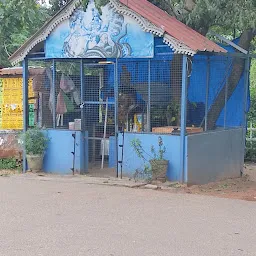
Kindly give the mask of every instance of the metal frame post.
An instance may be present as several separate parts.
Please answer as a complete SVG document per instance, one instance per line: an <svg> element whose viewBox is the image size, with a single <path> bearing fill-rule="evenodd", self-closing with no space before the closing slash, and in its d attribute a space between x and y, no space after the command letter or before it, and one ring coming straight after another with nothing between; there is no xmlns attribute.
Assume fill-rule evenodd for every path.
<svg viewBox="0 0 256 256"><path fill-rule="evenodd" d="M151 132L151 61L149 58L148 63L148 96L147 113L147 132Z"/></svg>
<svg viewBox="0 0 256 256"><path fill-rule="evenodd" d="M23 61L22 65L23 67L23 105L23 132L26 132L28 127L28 123L29 119L28 114L28 81L29 77L28 62L27 58L26 57ZM23 172L24 174L27 170L26 152L24 146L23 151Z"/></svg>
<svg viewBox="0 0 256 256"><path fill-rule="evenodd" d="M82 156L81 163L82 166L80 174L85 174L87 171L88 173L88 165L86 161L87 157L85 155L86 149L86 145L85 140L87 139L85 135L85 110L83 106L81 109L81 137L82 135L81 142L82 153L81 156ZM81 85L80 90L81 103L82 105L85 101L85 88L84 69L84 63L82 58L80 61L80 81Z"/></svg>
<svg viewBox="0 0 256 256"><path fill-rule="evenodd" d="M186 128L187 108L187 85L188 81L187 72L187 56L185 55L183 55L182 68L182 86L181 105L181 125L180 140L181 146L180 144L181 150L180 149L181 167L181 182L184 182L185 180L185 170L186 168L185 164L186 152L186 142L185 144L186 136Z"/></svg>
<svg viewBox="0 0 256 256"><path fill-rule="evenodd" d="M52 83L53 89L52 87L53 93L53 129L56 129L56 63L54 59L52 61Z"/></svg>
<svg viewBox="0 0 256 256"><path fill-rule="evenodd" d="M208 55L207 57L207 69L206 86L206 90L205 107L205 131L209 130L208 129L208 112L209 96L209 92L210 76L210 60Z"/></svg>
<svg viewBox="0 0 256 256"><path fill-rule="evenodd" d="M84 66L83 59L81 59L80 62L80 78L81 86L80 90L81 98L81 103L82 105L85 101L85 87L84 70ZM84 108L81 108L81 125L82 131L85 131L85 125Z"/></svg>
<svg viewBox="0 0 256 256"><path fill-rule="evenodd" d="M114 79L115 77L114 85L114 89L115 107L115 133L116 151L116 176L118 179L119 175L119 155L118 150L119 152L118 134L118 104L119 100L118 93L118 60L116 57L116 62L114 68Z"/></svg>

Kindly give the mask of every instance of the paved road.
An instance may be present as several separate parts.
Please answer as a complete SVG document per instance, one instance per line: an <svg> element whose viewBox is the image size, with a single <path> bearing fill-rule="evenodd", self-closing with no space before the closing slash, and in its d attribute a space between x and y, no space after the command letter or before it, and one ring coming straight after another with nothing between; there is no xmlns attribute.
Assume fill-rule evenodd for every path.
<svg viewBox="0 0 256 256"><path fill-rule="evenodd" d="M28 180L21 178L0 178L0 256L7 256L75 256L79 255L88 256L154 256L158 255L189 256L233 256L256 255L256 203L189 195L181 195L155 191L82 184L83 183L71 182Z"/></svg>

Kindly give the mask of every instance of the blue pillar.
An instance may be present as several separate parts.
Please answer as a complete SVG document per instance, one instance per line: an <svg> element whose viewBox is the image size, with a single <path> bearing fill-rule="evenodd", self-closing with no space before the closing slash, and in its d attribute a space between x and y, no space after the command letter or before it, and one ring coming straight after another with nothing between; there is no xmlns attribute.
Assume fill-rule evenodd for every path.
<svg viewBox="0 0 256 256"><path fill-rule="evenodd" d="M81 88L80 92L81 96L81 103L82 105L85 101L85 87L84 66L83 59L81 59L80 62L80 74ZM81 108L81 127L83 132L85 129L85 119L84 112L85 112L84 108Z"/></svg>
<svg viewBox="0 0 256 256"><path fill-rule="evenodd" d="M53 89L52 87L53 93L53 129L56 129L56 63L54 59L52 62L52 79L53 85L52 83Z"/></svg>
<svg viewBox="0 0 256 256"><path fill-rule="evenodd" d="M149 58L148 63L148 96L147 113L147 132L151 132L151 61Z"/></svg>
<svg viewBox="0 0 256 256"><path fill-rule="evenodd" d="M181 151L180 149L181 158L180 156L181 162L181 174L180 181L183 182L186 180L185 173L186 168L185 164L186 156L186 141L185 143L186 138L186 134L187 106L187 56L185 55L183 55L182 72L182 86L181 105L181 130L180 135Z"/></svg>
<svg viewBox="0 0 256 256"><path fill-rule="evenodd" d="M88 135L85 130L86 125L85 124L85 109L83 106L81 109L81 151L80 155L81 161L81 174L84 174L88 172L88 159L89 161L88 154ZM80 92L81 96L81 103L82 105L85 101L85 86L84 67L84 63L82 58L80 61L80 74L81 88Z"/></svg>
<svg viewBox="0 0 256 256"><path fill-rule="evenodd" d="M28 111L28 78L29 74L28 65L28 60L25 58L23 61L22 66L23 64L23 132L26 132L28 127L28 116L29 118ZM25 173L27 169L27 165L25 148L23 148L23 173Z"/></svg>
<svg viewBox="0 0 256 256"><path fill-rule="evenodd" d="M118 60L116 57L116 62L114 66L114 79L115 77L114 85L114 89L115 107L115 135L116 153L116 176L118 179L119 173L119 165L118 160L119 162L118 153L119 149L118 134L118 101L119 96L118 89Z"/></svg>

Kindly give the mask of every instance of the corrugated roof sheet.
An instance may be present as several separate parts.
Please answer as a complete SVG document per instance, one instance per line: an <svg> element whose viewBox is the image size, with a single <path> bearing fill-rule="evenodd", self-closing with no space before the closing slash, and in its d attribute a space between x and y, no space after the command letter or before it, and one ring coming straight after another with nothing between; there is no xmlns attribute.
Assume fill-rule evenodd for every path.
<svg viewBox="0 0 256 256"><path fill-rule="evenodd" d="M147 19L154 24L159 27L165 30L165 32L175 38L189 47L196 52L198 51L221 52L227 52L224 49L204 36L189 27L176 19L176 18L171 16L164 11L152 4L146 0L118 0L123 4L143 17Z"/></svg>

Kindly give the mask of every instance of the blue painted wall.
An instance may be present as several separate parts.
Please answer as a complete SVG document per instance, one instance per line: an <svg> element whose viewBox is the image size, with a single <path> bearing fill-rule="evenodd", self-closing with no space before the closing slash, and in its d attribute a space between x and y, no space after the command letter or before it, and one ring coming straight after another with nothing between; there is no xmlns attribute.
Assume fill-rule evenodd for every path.
<svg viewBox="0 0 256 256"><path fill-rule="evenodd" d="M131 145L131 141L135 138L140 139L143 147L146 152L146 154L151 155L151 145L155 146L156 150L158 147L158 139L159 135L155 134L143 134L129 133L125 133L124 144L123 172L125 176L126 175L131 177L134 174L136 170L143 170L144 164L143 160L138 157L134 151ZM180 157L180 136L165 135L161 135L163 142L166 147L165 159L170 161L169 163L167 175L169 180L174 181L180 181L181 175L180 170L181 172L181 165L180 167L181 162ZM119 134L118 139L120 144L122 144L122 136L123 135ZM119 160L121 160L121 147L119 150ZM148 160L151 156L146 156ZM120 165L119 170L120 172Z"/></svg>
<svg viewBox="0 0 256 256"><path fill-rule="evenodd" d="M109 168L116 168L116 162L117 164L116 157L116 138L114 136L110 136L109 139Z"/></svg>
<svg viewBox="0 0 256 256"><path fill-rule="evenodd" d="M83 137L81 131L57 130L47 130L44 132L48 135L50 139L44 160L44 171L48 173L70 174L72 173L71 169L73 165L73 156L71 152L74 150L74 140L71 134L76 133L76 143L75 166L75 170L78 172L88 168L88 154L85 154L82 141ZM89 147L84 147L87 148ZM84 159L83 157L84 154Z"/></svg>

